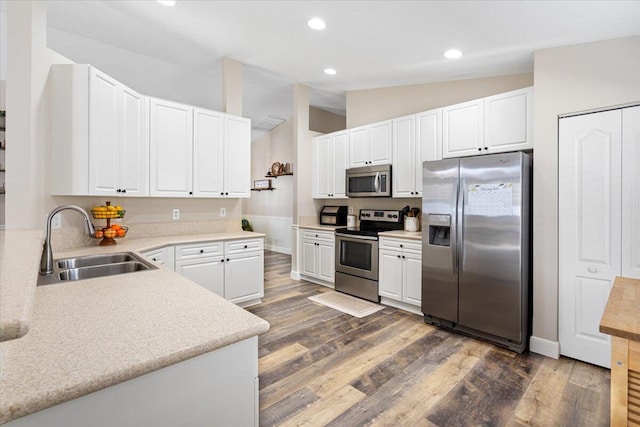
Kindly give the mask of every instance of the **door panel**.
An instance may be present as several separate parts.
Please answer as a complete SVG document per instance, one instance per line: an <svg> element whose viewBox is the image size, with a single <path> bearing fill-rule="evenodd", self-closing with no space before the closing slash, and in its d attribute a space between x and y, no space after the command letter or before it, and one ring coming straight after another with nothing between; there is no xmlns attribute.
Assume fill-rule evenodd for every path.
<svg viewBox="0 0 640 427"><path fill-rule="evenodd" d="M392 124L390 120L385 122L372 124L369 131L370 135L369 160L371 165L387 164L391 163L392 139Z"/></svg>
<svg viewBox="0 0 640 427"><path fill-rule="evenodd" d="M126 190L126 196L143 196L148 195L148 139L146 135L146 130L148 122L146 114L145 97L127 88L124 88L122 101L121 144L120 154L117 158L121 168L120 187Z"/></svg>
<svg viewBox="0 0 640 427"><path fill-rule="evenodd" d="M247 254L230 256L225 264L225 298L234 303L238 303L259 298L264 297L263 286L264 279L263 274L264 269L262 252L254 252Z"/></svg>
<svg viewBox="0 0 640 427"><path fill-rule="evenodd" d="M176 262L176 272L182 275L224 298L224 265L222 262L222 257L191 260L180 261Z"/></svg>
<svg viewBox="0 0 640 427"><path fill-rule="evenodd" d="M621 110L615 110L561 119L559 125L559 332L561 354L603 366L610 366L610 341L599 338L597 323L601 317L613 280L621 271L621 115Z"/></svg>
<svg viewBox="0 0 640 427"><path fill-rule="evenodd" d="M443 158L464 156L481 154L484 146L484 129L483 106L483 100L481 99L443 108Z"/></svg>
<svg viewBox="0 0 640 427"><path fill-rule="evenodd" d="M91 69L90 82L90 103L89 110L90 132L89 155L90 163L89 190L91 195L114 195L119 187L119 166L120 136L119 129L121 125L120 105L122 94L122 89L118 82L103 74Z"/></svg>
<svg viewBox="0 0 640 427"><path fill-rule="evenodd" d="M302 243L303 256L303 260L302 273L310 276L315 277L318 272L317 265L318 261L316 258L316 246L314 241L303 240Z"/></svg>
<svg viewBox="0 0 640 427"><path fill-rule="evenodd" d="M415 170L415 151L414 118L411 116L393 120L393 179L392 181L394 197L414 197L416 180L415 175L421 173L421 169Z"/></svg>
<svg viewBox="0 0 640 427"><path fill-rule="evenodd" d="M459 282L459 323L464 326L518 342L521 342L522 314L523 269L524 219L521 203L524 197L529 198L522 191L522 172L524 159L522 153L505 154L465 159L460 160L460 179L461 193L464 201L461 226L463 239L460 255Z"/></svg>
<svg viewBox="0 0 640 427"><path fill-rule="evenodd" d="M346 198L346 174L348 151L348 132L343 132L338 134L334 134L332 137L333 151L332 149L333 167L333 181L330 188L334 197Z"/></svg>
<svg viewBox="0 0 640 427"><path fill-rule="evenodd" d="M221 197L223 190L223 170L224 166L223 149L223 140L224 114L216 112L198 109L194 109L194 114L193 173L194 197Z"/></svg>
<svg viewBox="0 0 640 427"><path fill-rule="evenodd" d="M456 323L458 319L458 282L456 238L457 229L456 224L459 162L458 158L434 162L425 162L423 171L422 228L424 236L422 243L422 310L425 315L429 315ZM430 243L430 214L439 215L449 215L451 220L450 241L450 246L440 246Z"/></svg>
<svg viewBox="0 0 640 427"><path fill-rule="evenodd" d="M314 165L317 169L314 171L315 183L315 196L321 198L329 197L330 191L330 184L331 172L330 163L331 155L330 151L331 137L329 136L314 138Z"/></svg>
<svg viewBox="0 0 640 427"><path fill-rule="evenodd" d="M404 275L403 282L404 286L403 293L403 301L414 305L421 306L421 256L417 254L405 253L404 266Z"/></svg>
<svg viewBox="0 0 640 427"><path fill-rule="evenodd" d="M250 197L251 153L251 137L250 120L245 118L232 116L226 116L225 121L225 137L224 156L225 160L224 167L224 180L225 196L231 197L246 198Z"/></svg>
<svg viewBox="0 0 640 427"><path fill-rule="evenodd" d="M334 243L333 242L329 243L319 243L318 250L319 263L318 270L318 277L323 280L333 283L334 281L335 265L334 267L335 258L334 247Z"/></svg>
<svg viewBox="0 0 640 427"><path fill-rule="evenodd" d="M399 253L386 250L380 250L379 257L379 295L385 297L400 301L402 298L402 260L399 256Z"/></svg>
<svg viewBox="0 0 640 427"><path fill-rule="evenodd" d="M622 276L640 279L640 157L640 107L623 109L622 161Z"/></svg>
<svg viewBox="0 0 640 427"><path fill-rule="evenodd" d="M359 128L349 129L349 167L358 167L367 165L369 160L369 126L364 126Z"/></svg>

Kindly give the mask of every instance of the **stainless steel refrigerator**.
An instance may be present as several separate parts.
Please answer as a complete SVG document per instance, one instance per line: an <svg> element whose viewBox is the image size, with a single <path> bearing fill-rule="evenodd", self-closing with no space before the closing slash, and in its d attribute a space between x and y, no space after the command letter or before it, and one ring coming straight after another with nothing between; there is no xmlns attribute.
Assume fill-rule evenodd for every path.
<svg viewBox="0 0 640 427"><path fill-rule="evenodd" d="M427 162L423 164L422 228L423 232L422 271L422 309L426 322L489 340L518 352L526 350L529 332L529 221L531 160L528 155L520 152Z"/></svg>

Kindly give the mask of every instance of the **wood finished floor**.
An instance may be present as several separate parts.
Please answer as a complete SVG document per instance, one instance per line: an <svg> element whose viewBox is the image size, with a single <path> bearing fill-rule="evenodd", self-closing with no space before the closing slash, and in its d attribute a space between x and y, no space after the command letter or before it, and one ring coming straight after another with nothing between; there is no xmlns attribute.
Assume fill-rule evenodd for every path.
<svg viewBox="0 0 640 427"><path fill-rule="evenodd" d="M248 309L268 321L272 328L259 338L260 426L299 426L475 426L607 426L609 422L610 370L566 358L555 360L534 354L519 355L484 342L435 328L424 323L421 317L388 307L361 320L310 301L307 297L332 290L304 281L290 279L291 256L265 251L265 297L262 304Z"/></svg>

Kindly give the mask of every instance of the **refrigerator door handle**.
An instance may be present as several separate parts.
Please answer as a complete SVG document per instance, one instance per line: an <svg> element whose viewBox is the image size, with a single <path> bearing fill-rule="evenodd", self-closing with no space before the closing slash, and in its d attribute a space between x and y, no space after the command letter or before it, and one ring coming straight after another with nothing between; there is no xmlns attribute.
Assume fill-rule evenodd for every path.
<svg viewBox="0 0 640 427"><path fill-rule="evenodd" d="M460 176L458 182L458 187L456 207L456 234L455 239L456 245L455 249L456 259L456 271L460 272L460 264L463 257L463 238L464 216L464 182Z"/></svg>

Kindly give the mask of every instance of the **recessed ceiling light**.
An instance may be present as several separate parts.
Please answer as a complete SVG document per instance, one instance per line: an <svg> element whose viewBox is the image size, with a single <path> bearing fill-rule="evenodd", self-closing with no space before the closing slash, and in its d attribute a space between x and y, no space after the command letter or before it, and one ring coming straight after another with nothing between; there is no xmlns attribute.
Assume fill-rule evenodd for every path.
<svg viewBox="0 0 640 427"><path fill-rule="evenodd" d="M155 0L159 3L165 6L175 6L176 4L176 0Z"/></svg>
<svg viewBox="0 0 640 427"><path fill-rule="evenodd" d="M324 71L325 74L330 75L336 75L336 70L332 68L326 68Z"/></svg>
<svg viewBox="0 0 640 427"><path fill-rule="evenodd" d="M449 49L451 50L447 50L444 54L445 57L449 59L457 59L461 57L462 56L462 52L460 50L456 49Z"/></svg>
<svg viewBox="0 0 640 427"><path fill-rule="evenodd" d="M322 30L326 28L326 25L324 21L320 18L311 18L307 23L310 28L317 30Z"/></svg>

